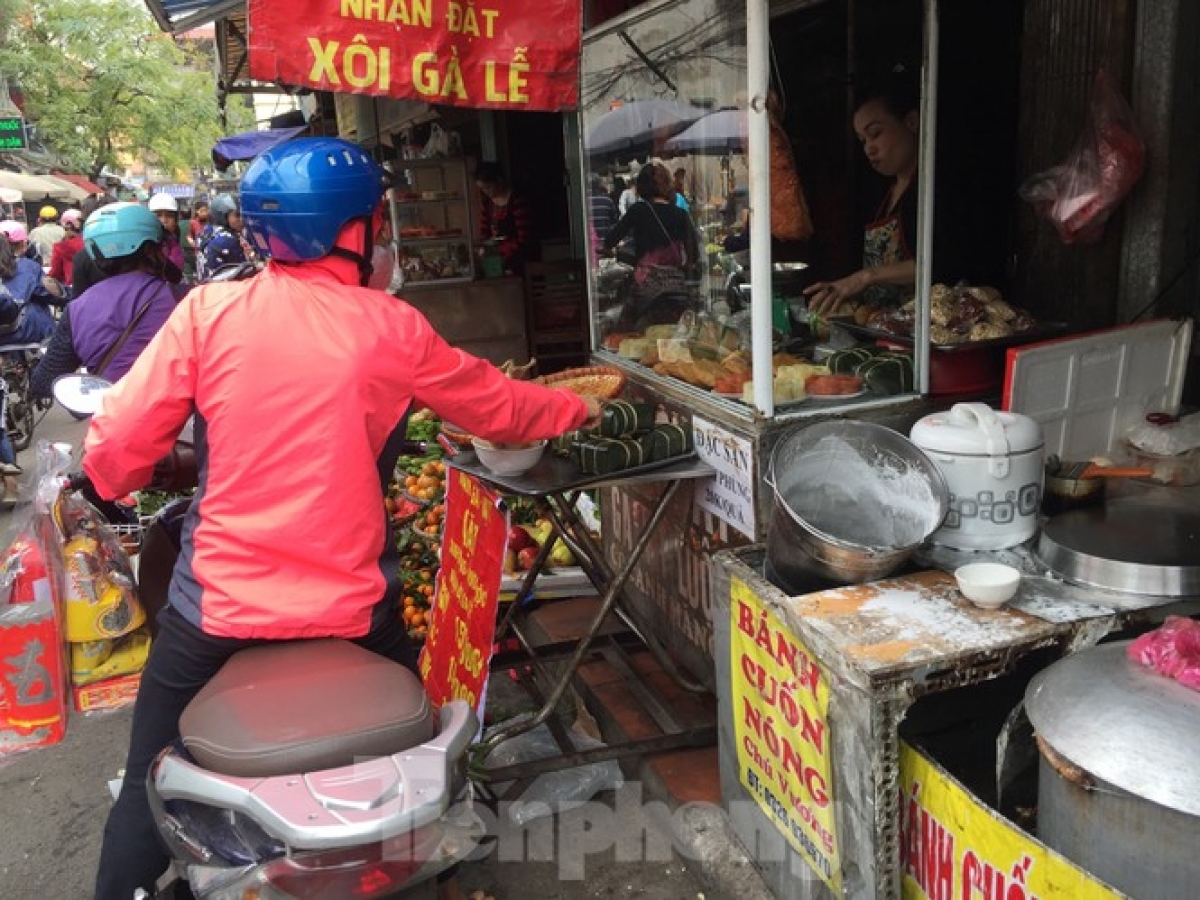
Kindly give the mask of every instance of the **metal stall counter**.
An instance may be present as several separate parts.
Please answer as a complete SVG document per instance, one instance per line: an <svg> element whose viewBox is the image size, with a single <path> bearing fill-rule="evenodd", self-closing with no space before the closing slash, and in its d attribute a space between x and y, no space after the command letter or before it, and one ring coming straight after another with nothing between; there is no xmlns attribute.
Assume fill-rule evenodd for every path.
<svg viewBox="0 0 1200 900"><path fill-rule="evenodd" d="M998 553L971 553L972 560L994 559L1023 569L1019 593L1005 608L984 610L965 600L948 571L964 560L937 547L917 561L929 570L792 597L764 577L765 548L752 546L720 552L714 567L721 783L735 831L755 856L772 891L779 899L842 897L1003 896L1009 886L1024 896L1123 897L1055 852L980 796L1012 789L1014 749L1030 735L1022 732L1021 698L1025 683L1043 667L1126 629L1145 628L1171 614L1196 615L1200 597L1138 594L1066 582L1040 562L1032 543ZM966 721L974 724L956 758L947 736ZM962 770L971 770L988 790L967 788Z"/></svg>

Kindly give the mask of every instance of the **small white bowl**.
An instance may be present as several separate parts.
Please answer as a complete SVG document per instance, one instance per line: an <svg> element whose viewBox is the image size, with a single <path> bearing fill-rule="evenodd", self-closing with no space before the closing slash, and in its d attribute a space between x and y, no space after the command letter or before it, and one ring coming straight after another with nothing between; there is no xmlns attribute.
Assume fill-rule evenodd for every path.
<svg viewBox="0 0 1200 900"><path fill-rule="evenodd" d="M992 609L1001 607L1015 595L1021 579L1020 571L1010 566L997 563L972 563L958 568L954 574L960 590L971 602L980 607Z"/></svg>
<svg viewBox="0 0 1200 900"><path fill-rule="evenodd" d="M547 441L541 440L520 448L500 448L479 438L472 438L472 444L481 463L492 472L498 475L513 476L525 473L537 463L543 454Z"/></svg>

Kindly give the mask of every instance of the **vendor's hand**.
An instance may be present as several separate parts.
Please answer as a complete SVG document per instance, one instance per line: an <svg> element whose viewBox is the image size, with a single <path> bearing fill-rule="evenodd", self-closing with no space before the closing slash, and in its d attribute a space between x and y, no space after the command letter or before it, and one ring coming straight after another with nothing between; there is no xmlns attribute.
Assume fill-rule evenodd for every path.
<svg viewBox="0 0 1200 900"><path fill-rule="evenodd" d="M808 299L808 311L821 315L827 315L838 307L841 303L862 293L870 285L870 276L866 270L861 270L853 274L833 282L818 282L805 289L803 293Z"/></svg>

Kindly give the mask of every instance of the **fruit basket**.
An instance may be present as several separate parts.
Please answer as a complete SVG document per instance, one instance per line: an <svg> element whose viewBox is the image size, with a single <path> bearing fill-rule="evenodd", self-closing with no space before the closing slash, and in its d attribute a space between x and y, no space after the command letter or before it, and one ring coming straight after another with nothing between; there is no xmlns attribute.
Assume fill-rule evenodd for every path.
<svg viewBox="0 0 1200 900"><path fill-rule="evenodd" d="M568 369L535 379L539 383L556 388L566 388L582 396L592 396L599 400L610 400L620 395L626 383L626 374L615 367L599 366L591 366Z"/></svg>

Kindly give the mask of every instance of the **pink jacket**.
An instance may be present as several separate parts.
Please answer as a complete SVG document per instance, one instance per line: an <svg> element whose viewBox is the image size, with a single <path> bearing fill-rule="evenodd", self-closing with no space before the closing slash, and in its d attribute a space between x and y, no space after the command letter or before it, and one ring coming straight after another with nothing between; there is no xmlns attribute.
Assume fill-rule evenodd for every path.
<svg viewBox="0 0 1200 900"><path fill-rule="evenodd" d="M301 266L270 265L253 280L195 288L180 304L128 374L106 396L88 431L84 468L103 497L115 497L143 486L193 412L201 483L185 528L185 544L172 582L170 602L194 624L213 635L277 639L363 635L369 630L373 606L399 599L399 572L383 502L409 409L424 404L460 427L501 442L548 438L582 424L587 406L574 394L508 379L489 363L447 345L418 311L382 292L346 284L356 276L349 261L329 257Z"/></svg>

